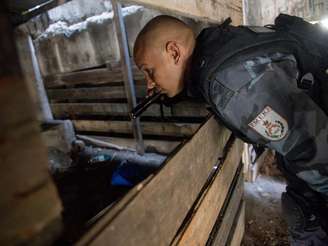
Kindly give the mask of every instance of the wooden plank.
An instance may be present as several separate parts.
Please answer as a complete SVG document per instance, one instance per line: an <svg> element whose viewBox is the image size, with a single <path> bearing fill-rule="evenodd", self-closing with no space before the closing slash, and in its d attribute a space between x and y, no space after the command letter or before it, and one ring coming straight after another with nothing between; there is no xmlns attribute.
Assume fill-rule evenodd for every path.
<svg viewBox="0 0 328 246"><path fill-rule="evenodd" d="M180 240L175 244L180 245L205 245L216 221L216 219L226 199L237 169L239 165L242 151L242 140L236 140L228 154L226 159L224 162L220 171L209 188L201 203L198 207L184 232L180 237ZM235 196L238 198L232 198L233 201L241 198L243 190L242 188L243 180L240 178L235 189ZM232 214L232 207L227 212ZM232 217L231 222L232 224L233 219ZM238 209L236 208L234 212Z"/></svg>
<svg viewBox="0 0 328 246"><path fill-rule="evenodd" d="M167 245L172 239L199 193L209 174L214 165L217 161L219 156L222 156L223 149L230 135L229 131L218 124L213 117L206 122L184 146L174 155L169 159L161 170L121 212L101 230L91 231L86 235L79 245L103 245L109 242L113 245L117 246L122 245L126 246L133 245ZM105 216L102 220L107 220Z"/></svg>
<svg viewBox="0 0 328 246"><path fill-rule="evenodd" d="M154 152L167 155L171 153L181 142L177 141L152 140L144 139L144 143L146 152ZM119 138L111 137L93 136L91 135L92 138L97 139L104 142L120 146L124 149L135 149L135 139L129 138Z"/></svg>
<svg viewBox="0 0 328 246"><path fill-rule="evenodd" d="M60 89L47 89L47 93L50 100L73 100L94 99L102 100L107 99L119 99L126 98L125 90L123 86L107 86L105 87L100 87L82 88ZM142 85L137 85L135 88L137 97L141 98L146 96L146 84Z"/></svg>
<svg viewBox="0 0 328 246"><path fill-rule="evenodd" d="M243 196L243 184L244 182L242 172L239 176L237 183L234 189L228 202L227 208L225 209L223 217L218 219L220 222L219 229L217 233L214 238L212 245L220 246L221 245L226 245L230 231L234 231L236 229L232 226L234 226L234 222L239 210L240 206Z"/></svg>
<svg viewBox="0 0 328 246"><path fill-rule="evenodd" d="M245 231L245 202L242 202L242 203L237 220L236 220L234 233L230 242L228 245L233 246L240 246L242 242Z"/></svg>
<svg viewBox="0 0 328 246"><path fill-rule="evenodd" d="M64 73L53 75L49 75L44 77L45 88L54 88L60 86L72 86L82 84L95 85L99 85L109 83L114 83L123 82L123 77L122 72L120 67L116 66L111 69L107 68L98 68L81 71ZM134 80L144 80L144 75L134 65L133 70Z"/></svg>
<svg viewBox="0 0 328 246"><path fill-rule="evenodd" d="M250 182L252 178L251 172L252 164L250 149L250 147L251 145L247 143L244 143L244 148L242 158L242 160L244 168L244 177L246 182Z"/></svg>
<svg viewBox="0 0 328 246"><path fill-rule="evenodd" d="M250 182L255 182L260 172L260 170L263 164L264 164L269 153L269 149L267 149L258 157L253 165L251 165L251 177Z"/></svg>
<svg viewBox="0 0 328 246"><path fill-rule="evenodd" d="M74 116L79 115L95 115L118 116L128 116L129 112L126 103L52 103L51 108L53 113L56 118L70 117L74 118ZM164 116L169 117L199 117L206 116L208 112L203 104L199 104L194 102L182 102L172 106L172 111L170 107L163 107L164 111ZM159 117L161 116L160 105L158 104L153 104L144 112L142 116L150 116Z"/></svg>
<svg viewBox="0 0 328 246"><path fill-rule="evenodd" d="M171 136L182 137L188 137L194 134L197 129L199 128L200 124L198 123L183 123L176 124L178 123L164 122L141 122L142 133L146 135ZM72 121L76 131L91 131L98 132L119 133L132 134L132 127L130 121L109 121L87 120L74 120Z"/></svg>
<svg viewBox="0 0 328 246"><path fill-rule="evenodd" d="M229 17L231 17L233 24L238 25L242 24L242 0L213 0L209 1L195 0L192 1L188 0L148 0L123 0L126 2L141 5L152 8L171 13L175 13L179 15L185 16L197 19L204 21L215 22L220 22Z"/></svg>
<svg viewBox="0 0 328 246"><path fill-rule="evenodd" d="M26 82L23 78L18 59L12 29L12 25L8 17L4 4L0 4L0 31L3 35L0 36L0 47L1 51L0 64L0 112L1 116L0 125L0 164L1 177L0 182L0 212L1 216L0 225L0 245L51 245L60 232L61 226L61 213L62 207L55 187L49 174L47 164L48 164L47 151L42 141L38 122L36 116L36 109L28 89Z"/></svg>

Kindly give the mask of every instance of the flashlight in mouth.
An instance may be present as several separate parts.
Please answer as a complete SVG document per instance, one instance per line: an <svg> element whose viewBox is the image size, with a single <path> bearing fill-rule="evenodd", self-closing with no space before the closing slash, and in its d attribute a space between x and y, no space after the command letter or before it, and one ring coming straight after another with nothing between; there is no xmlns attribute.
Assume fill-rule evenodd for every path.
<svg viewBox="0 0 328 246"><path fill-rule="evenodd" d="M141 115L145 110L161 96L161 90L156 89L158 88L153 88L148 94L149 95L145 97L130 113L130 117L131 119L135 119Z"/></svg>

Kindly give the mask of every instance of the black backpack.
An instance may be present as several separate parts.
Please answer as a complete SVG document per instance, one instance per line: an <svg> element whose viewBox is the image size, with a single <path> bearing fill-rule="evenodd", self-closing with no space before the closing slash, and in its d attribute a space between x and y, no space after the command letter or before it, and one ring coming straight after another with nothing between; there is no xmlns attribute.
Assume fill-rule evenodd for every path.
<svg viewBox="0 0 328 246"><path fill-rule="evenodd" d="M304 89L323 110L328 114L328 100L325 96L328 92L328 76L326 72L328 68L328 32L326 32L317 25L313 25L297 17L280 14L275 21L275 25L271 25L266 27L259 27L243 26L235 27L230 25L231 20L227 19L224 23L219 26L204 29L197 38L195 51L193 55L192 74L192 80L187 90L196 97L211 98L209 93L211 81L213 81L216 75L226 67L245 61L251 57L260 56L265 52L277 52L293 54L297 60L300 73L298 84L300 88ZM214 112L220 121L240 138L247 142L248 139L238 130L225 121L219 112ZM201 84L196 82L201 80ZM215 105L211 108L215 109Z"/></svg>
<svg viewBox="0 0 328 246"><path fill-rule="evenodd" d="M298 84L300 88L305 90L322 109L328 114L328 100L325 96L328 89L328 31L326 31L318 25L311 24L298 17L281 14L275 19L275 25L271 25L264 27L240 26L238 27L230 26L230 18L218 27L213 27L203 30L199 37L201 43L208 42L202 45L207 49L201 49L195 56L195 60L206 64L206 66L194 66L196 68L192 75L196 81L211 81L215 75L227 66L247 59L251 56L255 56L263 54L263 52L274 52L291 53L296 57L300 72ZM206 99L207 93L206 85L201 88Z"/></svg>
<svg viewBox="0 0 328 246"><path fill-rule="evenodd" d="M303 86L301 81L299 81L299 87L304 86L313 100L317 102L317 103L325 112L328 116L328 30L324 30L319 24L311 24L298 17L281 14L275 19L275 24L273 27L278 31L283 32L287 32L298 40L304 49L310 56L307 61L307 57L303 57L303 63L308 63L303 65L305 71L302 71L303 77L308 71L312 74L314 79L313 83L308 83L305 78ZM310 86L310 88L306 88L306 87Z"/></svg>

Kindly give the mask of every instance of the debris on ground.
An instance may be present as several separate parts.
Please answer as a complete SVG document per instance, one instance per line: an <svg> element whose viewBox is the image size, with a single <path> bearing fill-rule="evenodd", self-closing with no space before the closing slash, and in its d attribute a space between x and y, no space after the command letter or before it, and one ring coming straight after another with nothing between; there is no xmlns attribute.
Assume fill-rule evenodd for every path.
<svg viewBox="0 0 328 246"><path fill-rule="evenodd" d="M243 244L245 246L280 246L289 245L287 229L287 225L282 216L281 211L281 193L285 191L286 185L281 173L277 169L274 156L268 156L266 162L261 169L261 174L259 175L254 183L245 183L246 216L245 234Z"/></svg>

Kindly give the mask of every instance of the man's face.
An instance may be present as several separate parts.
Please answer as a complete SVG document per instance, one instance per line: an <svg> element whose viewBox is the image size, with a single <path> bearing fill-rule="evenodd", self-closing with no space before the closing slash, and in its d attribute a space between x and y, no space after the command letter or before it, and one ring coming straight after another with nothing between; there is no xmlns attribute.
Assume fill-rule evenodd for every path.
<svg viewBox="0 0 328 246"><path fill-rule="evenodd" d="M181 60L178 63L176 58L166 50L156 49L148 49L148 50L138 54L135 61L139 69L144 73L147 84L148 91L156 88L160 90L169 97L172 97L176 95L182 90L183 84L183 68Z"/></svg>

